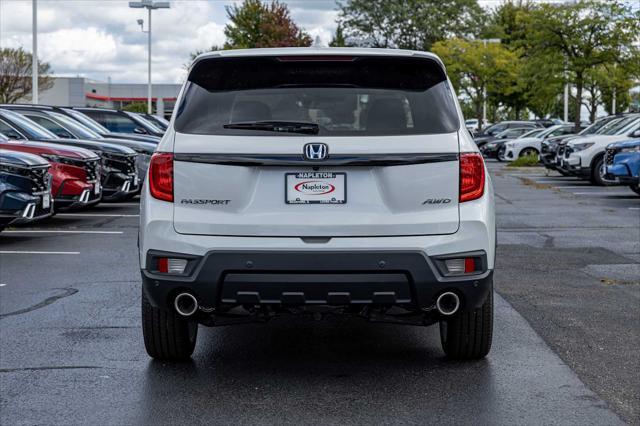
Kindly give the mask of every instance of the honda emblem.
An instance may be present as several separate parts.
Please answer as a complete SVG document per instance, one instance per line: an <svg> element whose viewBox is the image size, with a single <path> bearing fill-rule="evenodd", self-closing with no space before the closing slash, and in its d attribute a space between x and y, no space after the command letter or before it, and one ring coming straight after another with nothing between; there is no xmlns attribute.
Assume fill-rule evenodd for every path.
<svg viewBox="0 0 640 426"><path fill-rule="evenodd" d="M327 158L329 149L327 145L323 143L310 143L305 145L303 149L304 157L309 160L323 160Z"/></svg>

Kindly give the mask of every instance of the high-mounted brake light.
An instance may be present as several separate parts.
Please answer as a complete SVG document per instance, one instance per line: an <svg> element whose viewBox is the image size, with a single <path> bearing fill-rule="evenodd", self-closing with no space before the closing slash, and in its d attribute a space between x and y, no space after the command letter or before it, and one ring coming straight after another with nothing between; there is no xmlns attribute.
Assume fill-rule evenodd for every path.
<svg viewBox="0 0 640 426"><path fill-rule="evenodd" d="M158 152L154 153L150 161L149 170L149 188L151 195L155 198L163 201L172 202L174 201L173 192L173 154L171 153Z"/></svg>
<svg viewBox="0 0 640 426"><path fill-rule="evenodd" d="M460 183L459 202L464 202L474 200L480 198L484 192L485 179L484 162L482 156L478 153L461 153L460 158Z"/></svg>

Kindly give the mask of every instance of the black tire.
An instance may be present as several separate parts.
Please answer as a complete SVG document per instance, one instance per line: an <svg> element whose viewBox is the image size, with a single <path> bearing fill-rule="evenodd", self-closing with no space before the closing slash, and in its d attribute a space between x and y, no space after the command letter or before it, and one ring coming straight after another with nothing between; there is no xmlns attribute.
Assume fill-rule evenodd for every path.
<svg viewBox="0 0 640 426"><path fill-rule="evenodd" d="M470 360L483 358L489 353L492 341L493 323L493 289L490 293L481 308L468 312L461 312L448 319L440 321L440 329L441 343L444 351L448 358L458 360Z"/></svg>
<svg viewBox="0 0 640 426"><path fill-rule="evenodd" d="M640 195L640 184L635 184L637 185L631 185L629 186L631 190L635 192L636 194Z"/></svg>
<svg viewBox="0 0 640 426"><path fill-rule="evenodd" d="M609 186L615 183L604 179L604 156L602 155L595 159L592 163L590 181L592 184L600 186Z"/></svg>
<svg viewBox="0 0 640 426"><path fill-rule="evenodd" d="M147 353L152 357L159 360L182 361L189 359L194 350L197 338L197 322L187 321L173 311L159 309L152 306L142 290L142 328L145 346Z"/></svg>
<svg viewBox="0 0 640 426"><path fill-rule="evenodd" d="M527 156L536 156L539 160L539 151L534 148L528 147L526 148L520 152L519 157L521 158Z"/></svg>
<svg viewBox="0 0 640 426"><path fill-rule="evenodd" d="M497 153L496 158L499 162L503 162L504 160L504 154L506 150L506 149L504 146L499 148Z"/></svg>

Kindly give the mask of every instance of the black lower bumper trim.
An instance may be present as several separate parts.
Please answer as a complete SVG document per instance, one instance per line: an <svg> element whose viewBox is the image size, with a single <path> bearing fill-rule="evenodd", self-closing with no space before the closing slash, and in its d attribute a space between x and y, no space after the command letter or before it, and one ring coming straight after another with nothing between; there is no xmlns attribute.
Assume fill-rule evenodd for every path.
<svg viewBox="0 0 640 426"><path fill-rule="evenodd" d="M473 276L447 278L440 276L432 261L419 252L388 252L368 251L344 252L218 251L210 252L201 257L155 251L148 251L147 256L148 270L141 271L145 292L152 305L162 308L172 309L174 297L180 292L186 291L194 294L203 308L215 309L228 305L240 304L345 305L368 304L401 305L424 311L433 309L437 297L444 291L454 291L459 295L463 309L471 310L480 307L485 300L492 284L492 270ZM187 273L183 275L170 275L153 272L156 257L175 257L188 259Z"/></svg>

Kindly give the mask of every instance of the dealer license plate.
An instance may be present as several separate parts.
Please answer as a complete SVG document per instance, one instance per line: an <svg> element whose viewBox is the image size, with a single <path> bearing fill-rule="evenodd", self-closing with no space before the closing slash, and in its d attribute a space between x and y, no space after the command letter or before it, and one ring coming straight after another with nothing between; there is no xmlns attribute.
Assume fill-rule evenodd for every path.
<svg viewBox="0 0 640 426"><path fill-rule="evenodd" d="M285 174L285 202L288 204L342 204L346 203L346 173L322 172L301 172L299 173L289 173Z"/></svg>
<svg viewBox="0 0 640 426"><path fill-rule="evenodd" d="M43 209L48 209L50 206L50 194L44 194L43 197Z"/></svg>

